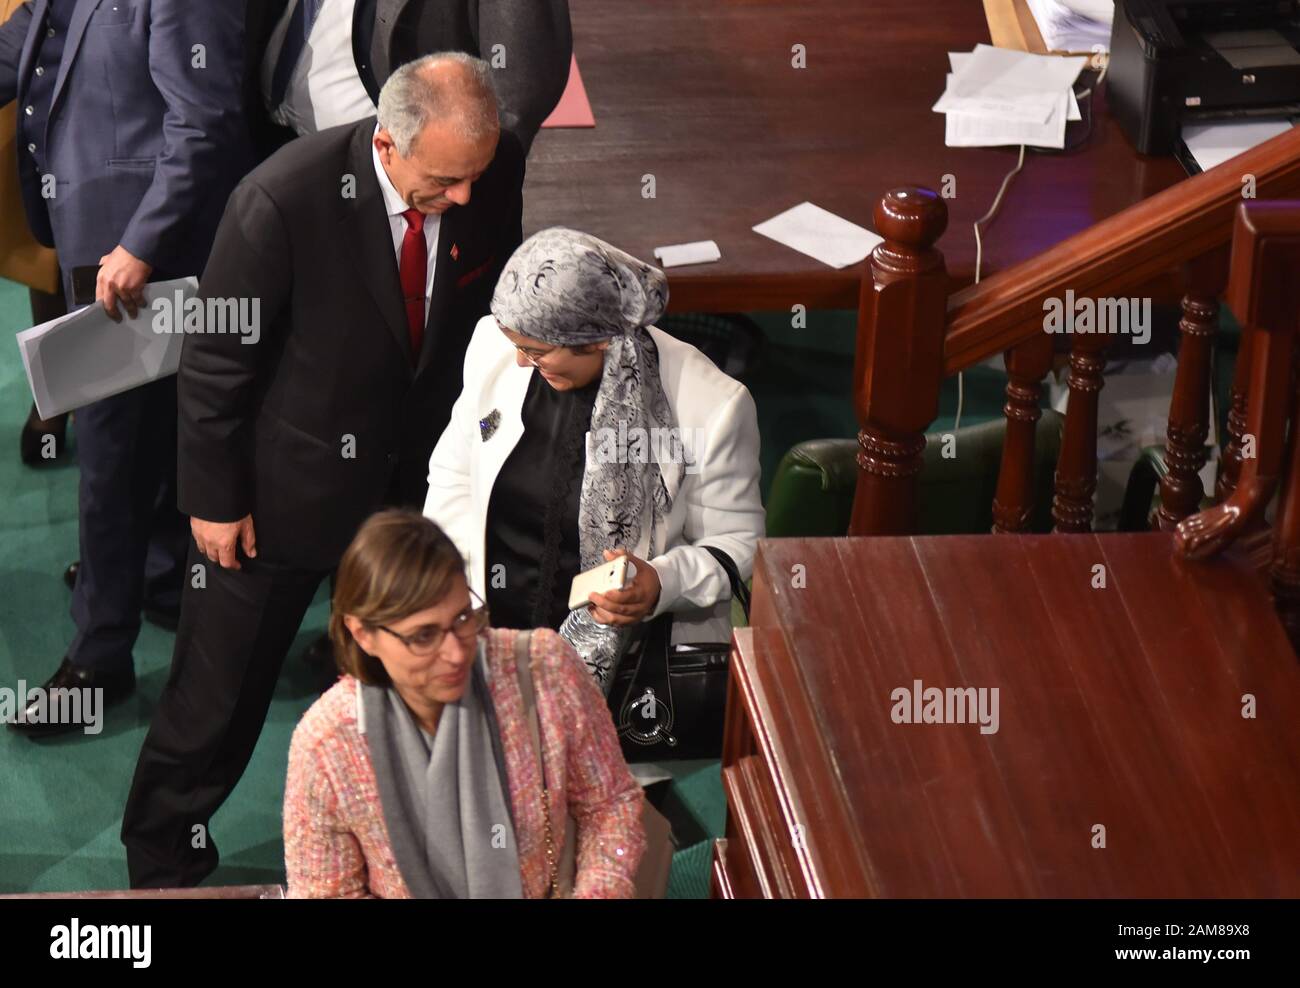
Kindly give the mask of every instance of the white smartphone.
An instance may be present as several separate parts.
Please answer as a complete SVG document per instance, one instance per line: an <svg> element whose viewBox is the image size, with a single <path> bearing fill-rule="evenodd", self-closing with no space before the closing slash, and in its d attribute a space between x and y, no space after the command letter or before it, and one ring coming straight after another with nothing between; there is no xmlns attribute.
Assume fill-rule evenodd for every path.
<svg viewBox="0 0 1300 988"><path fill-rule="evenodd" d="M594 592L603 594L611 590L623 589L626 581L629 561L628 556L620 556L615 559L601 564L574 577L571 586L568 605L571 610L590 604L589 595Z"/></svg>

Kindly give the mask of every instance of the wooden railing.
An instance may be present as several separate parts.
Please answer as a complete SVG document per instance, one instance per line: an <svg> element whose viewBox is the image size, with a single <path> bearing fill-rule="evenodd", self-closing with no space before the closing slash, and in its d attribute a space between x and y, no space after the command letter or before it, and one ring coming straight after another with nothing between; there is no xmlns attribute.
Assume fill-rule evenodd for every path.
<svg viewBox="0 0 1300 988"><path fill-rule="evenodd" d="M1295 128L1213 169L1155 195L1062 242L1042 254L948 297L943 257L934 245L948 224L944 200L926 188L903 188L884 194L875 208L875 227L884 240L872 254L862 286L855 369L855 408L859 423L859 472L850 535L909 534L915 530L918 481L927 426L936 418L942 379L1002 352L1008 373L1004 448L994 508L995 532L1023 532L1031 516L1034 437L1043 380L1051 366L1054 343L1044 328L1044 302L1072 290L1076 299L1134 296L1162 274L1179 270L1183 283L1180 353L1168 428L1168 475L1162 481L1157 527L1171 530L1198 508L1203 494L1198 473L1204 463L1208 420L1211 353L1220 295L1228 281L1228 248L1238 207L1261 208L1250 200L1300 197L1300 128ZM1110 335L1072 335L1068 383L1070 393L1052 508L1056 532L1082 532L1091 529L1097 473L1096 443L1098 404ZM1245 333L1232 395L1228 443L1218 485L1219 496L1230 496L1242 471L1242 437L1246 427L1247 366L1255 367L1254 349L1262 334Z"/></svg>
<svg viewBox="0 0 1300 988"><path fill-rule="evenodd" d="M1300 201L1279 202L1257 201L1238 206L1226 300L1243 329L1243 348L1239 355L1235 378L1241 389L1242 417L1235 432L1237 476L1226 486L1226 496L1219 504L1179 521L1176 527L1176 545L1187 558L1204 558L1222 551L1249 532L1263 528L1264 510L1280 487L1281 494L1272 527L1269 575L1275 604L1293 645L1300 654L1300 397L1295 370L1300 346Z"/></svg>

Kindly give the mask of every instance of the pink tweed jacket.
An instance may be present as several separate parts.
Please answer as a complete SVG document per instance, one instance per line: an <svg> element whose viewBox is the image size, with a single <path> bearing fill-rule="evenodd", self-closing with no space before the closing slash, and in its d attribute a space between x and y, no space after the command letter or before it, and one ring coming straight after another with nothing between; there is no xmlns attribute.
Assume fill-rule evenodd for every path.
<svg viewBox="0 0 1300 988"><path fill-rule="evenodd" d="M344 676L309 709L293 733L283 813L288 896L300 898L410 898L410 893L394 861L365 734L358 733L356 714L357 680ZM576 898L632 897L634 876L646 843L640 817L643 794L625 764L602 693L572 648L552 630L533 631L530 647L553 821L557 831L570 812L577 824ZM498 718L517 833L524 897L543 898L548 881L541 779L518 685L514 652L516 631L492 629L486 632L489 687Z"/></svg>

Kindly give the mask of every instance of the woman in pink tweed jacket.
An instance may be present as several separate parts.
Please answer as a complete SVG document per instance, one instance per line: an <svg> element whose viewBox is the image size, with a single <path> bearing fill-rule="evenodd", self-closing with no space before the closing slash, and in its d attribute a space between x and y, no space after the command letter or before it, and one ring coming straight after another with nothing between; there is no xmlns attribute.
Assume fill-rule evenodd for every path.
<svg viewBox="0 0 1300 988"><path fill-rule="evenodd" d="M486 628L486 610L471 600L460 555L436 524L412 512L386 510L367 521L340 563L330 627L343 677L306 712L292 738L283 815L288 890L291 897L546 897L553 889L567 816L577 823L575 898L629 897L644 844L641 790L627 769L601 692L571 647L551 630L532 631L529 648L549 803L549 828L541 777L516 669L516 631Z"/></svg>

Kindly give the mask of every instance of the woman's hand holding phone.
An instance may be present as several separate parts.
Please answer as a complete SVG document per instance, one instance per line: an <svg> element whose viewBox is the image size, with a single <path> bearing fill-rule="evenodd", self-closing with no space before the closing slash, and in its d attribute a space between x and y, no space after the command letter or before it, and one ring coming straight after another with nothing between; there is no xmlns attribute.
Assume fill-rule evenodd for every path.
<svg viewBox="0 0 1300 988"><path fill-rule="evenodd" d="M642 620L654 611L658 603L661 587L659 577L653 566L623 549L604 551L606 562L622 556L628 557L630 579L621 590L610 590L603 593L592 592L588 598L592 604L592 616L599 624L630 625Z"/></svg>

